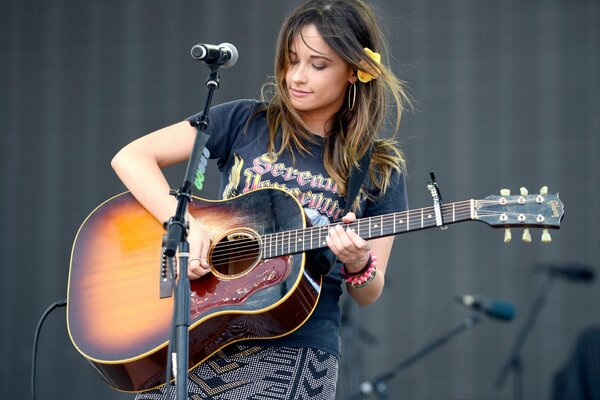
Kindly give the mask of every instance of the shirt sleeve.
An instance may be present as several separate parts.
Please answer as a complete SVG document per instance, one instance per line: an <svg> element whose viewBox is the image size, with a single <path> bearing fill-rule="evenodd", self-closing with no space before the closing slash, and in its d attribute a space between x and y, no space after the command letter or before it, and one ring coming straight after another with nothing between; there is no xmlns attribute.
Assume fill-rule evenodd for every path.
<svg viewBox="0 0 600 400"><path fill-rule="evenodd" d="M211 159L216 159L219 170L222 170L230 154L233 144L238 136L244 131L248 120L253 114L260 103L255 100L237 100L217 105L211 108L209 113L207 133L210 137L205 147L209 150ZM197 120L202 116L202 111L186 119L190 122Z"/></svg>
<svg viewBox="0 0 600 400"><path fill-rule="evenodd" d="M403 211L408 210L408 202L404 174L395 170L391 175L389 186L384 195L375 194L375 198L371 200L369 198L366 202L364 216L367 217Z"/></svg>

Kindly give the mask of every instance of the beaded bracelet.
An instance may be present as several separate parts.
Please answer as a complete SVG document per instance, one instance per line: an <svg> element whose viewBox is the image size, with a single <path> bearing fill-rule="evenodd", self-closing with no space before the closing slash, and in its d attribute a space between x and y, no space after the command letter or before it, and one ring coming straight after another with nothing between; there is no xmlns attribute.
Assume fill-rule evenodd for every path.
<svg viewBox="0 0 600 400"><path fill-rule="evenodd" d="M365 267L359 271L354 273L348 273L343 265L342 268L342 275L345 280L347 284L355 288L362 288L368 286L374 279L376 275L377 270L377 266L376 259L378 258L369 251L369 257L367 263Z"/></svg>

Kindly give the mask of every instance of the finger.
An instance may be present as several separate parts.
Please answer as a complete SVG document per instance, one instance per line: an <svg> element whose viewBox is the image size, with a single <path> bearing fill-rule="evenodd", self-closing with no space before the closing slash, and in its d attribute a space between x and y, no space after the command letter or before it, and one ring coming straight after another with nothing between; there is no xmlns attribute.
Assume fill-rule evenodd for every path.
<svg viewBox="0 0 600 400"><path fill-rule="evenodd" d="M190 270L188 270L188 279L190 279L191 280L200 278L202 275L197 274L194 272Z"/></svg>
<svg viewBox="0 0 600 400"><path fill-rule="evenodd" d="M210 269L210 265L208 262L208 251L210 246L210 242L207 240L202 243L202 245L200 253L201 254L200 259L200 264L203 268L208 269Z"/></svg>
<svg viewBox="0 0 600 400"><path fill-rule="evenodd" d="M356 221L356 217L355 213L351 212L350 212L343 216L342 218L342 222L347 223L353 222Z"/></svg>
<svg viewBox="0 0 600 400"><path fill-rule="evenodd" d="M368 242L358 235L358 233L353 229L349 227L346 230L347 237L348 237L357 249L362 250L369 250L369 247Z"/></svg>
<svg viewBox="0 0 600 400"><path fill-rule="evenodd" d="M337 239L339 243L346 251L351 252L357 250L353 240L352 239L349 234L351 232L350 228L344 229L344 227L338 224L334 229Z"/></svg>
<svg viewBox="0 0 600 400"><path fill-rule="evenodd" d="M188 278L192 279L196 279L202 276L203 269L200 265L200 259L198 258L190 258L188 261Z"/></svg>
<svg viewBox="0 0 600 400"><path fill-rule="evenodd" d="M329 239L328 244L334 251L334 249L338 251L342 250L344 246L341 238L340 235L343 234L343 227L341 230L339 225L335 225L337 226L334 226L329 229L327 238Z"/></svg>
<svg viewBox="0 0 600 400"><path fill-rule="evenodd" d="M353 253L357 251L356 247L350 239L342 226L339 225L334 227L330 228L329 234L327 238L326 238L328 246L341 261L344 262L355 259L356 257Z"/></svg>

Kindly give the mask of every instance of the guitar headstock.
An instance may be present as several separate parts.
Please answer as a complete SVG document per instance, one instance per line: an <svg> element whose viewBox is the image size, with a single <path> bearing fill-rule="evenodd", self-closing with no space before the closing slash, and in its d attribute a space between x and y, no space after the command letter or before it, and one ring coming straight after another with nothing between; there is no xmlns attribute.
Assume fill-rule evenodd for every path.
<svg viewBox="0 0 600 400"><path fill-rule="evenodd" d="M539 194L529 194L526 188L522 187L519 195L510 195L509 189L502 189L499 195L491 195L481 200L476 200L474 204L474 219L482 221L495 228L506 228L504 242L510 242L512 237L509 227L524 227L524 232L522 238L524 242L531 242L531 235L528 228L543 228L541 242L551 242L551 237L547 229L559 229L560 222L564 214L564 206L557 194L548 193L548 189L545 185L541 189Z"/></svg>

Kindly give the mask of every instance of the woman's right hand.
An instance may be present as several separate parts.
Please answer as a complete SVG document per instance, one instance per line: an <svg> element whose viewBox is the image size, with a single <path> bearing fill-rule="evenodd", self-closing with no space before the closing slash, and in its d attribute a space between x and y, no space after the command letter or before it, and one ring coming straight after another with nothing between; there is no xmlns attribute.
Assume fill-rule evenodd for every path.
<svg viewBox="0 0 600 400"><path fill-rule="evenodd" d="M197 279L210 272L210 266L207 260L207 256L210 245L210 242L208 234L197 220L191 216L188 217L189 223L188 241L189 245L188 278L191 279Z"/></svg>

